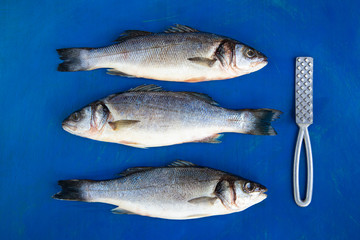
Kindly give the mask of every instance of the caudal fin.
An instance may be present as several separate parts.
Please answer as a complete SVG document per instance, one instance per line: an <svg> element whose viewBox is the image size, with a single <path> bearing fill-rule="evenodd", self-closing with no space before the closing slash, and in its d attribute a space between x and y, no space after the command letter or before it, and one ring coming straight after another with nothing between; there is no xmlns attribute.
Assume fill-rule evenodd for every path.
<svg viewBox="0 0 360 240"><path fill-rule="evenodd" d="M66 48L62 49L57 49L57 51L59 55L61 60L64 60L64 62L58 65L58 71L67 72L82 71L89 70L89 65L87 60L86 62L86 56L88 55L88 51L92 49L93 48Z"/></svg>
<svg viewBox="0 0 360 240"><path fill-rule="evenodd" d="M251 113L254 117L254 118L248 132L246 132L247 134L258 135L275 135L277 134L273 127L271 126L271 122L279 118L279 117L282 113L281 111L272 109L268 109L264 108L265 109L253 109L245 110Z"/></svg>
<svg viewBox="0 0 360 240"><path fill-rule="evenodd" d="M87 201L84 194L83 193L82 186L87 183L91 182L91 180L62 180L57 182L62 188L62 190L58 193L52 196L55 199L65 200L76 201Z"/></svg>

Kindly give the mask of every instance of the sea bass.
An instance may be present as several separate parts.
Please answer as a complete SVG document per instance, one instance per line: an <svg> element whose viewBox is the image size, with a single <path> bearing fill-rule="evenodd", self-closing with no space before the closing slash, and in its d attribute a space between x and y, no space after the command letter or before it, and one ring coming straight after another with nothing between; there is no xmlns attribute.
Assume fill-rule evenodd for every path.
<svg viewBox="0 0 360 240"><path fill-rule="evenodd" d="M119 206L111 211L115 213L124 214L135 214L152 217L168 219L174 219L181 220L228 214L241 211L264 200L268 196L264 193L268 190L263 186L257 183L217 170L209 168L197 166L189 162L179 160L166 167L138 167L128 169L121 173L122 177L115 179L102 181L84 180L74 180L58 181L63 190L52 197L56 199L90 202L100 202Z"/></svg>
<svg viewBox="0 0 360 240"><path fill-rule="evenodd" d="M82 109L71 114L62 124L63 129L75 135L101 141L118 143L130 146L142 148L164 146L190 142L196 142L219 143L220 133L225 132L232 132L259 135L277 135L270 122L278 118L282 111L270 109L255 109L233 110L222 108L207 95L193 92L176 92L164 91L161 87L154 85L142 85L128 91L111 95L101 100L92 103Z"/></svg>
<svg viewBox="0 0 360 240"><path fill-rule="evenodd" d="M78 71L84 71L102 68L107 68L109 74L130 77L146 78L165 81L196 82L227 79L236 77L256 71L264 67L267 63L267 59L263 54L244 44L230 38L210 33L201 32L195 29L182 25L176 25L171 27L162 33L156 33L134 30L130 30L126 31L116 40L116 44L100 48L66 48L57 50L60 57L64 62L59 65L58 70L67 72Z"/></svg>

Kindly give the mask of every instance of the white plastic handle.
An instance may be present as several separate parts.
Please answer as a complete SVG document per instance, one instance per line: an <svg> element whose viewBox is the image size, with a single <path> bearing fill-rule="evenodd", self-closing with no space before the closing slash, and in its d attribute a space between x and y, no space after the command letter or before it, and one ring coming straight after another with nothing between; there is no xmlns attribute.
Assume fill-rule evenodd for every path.
<svg viewBox="0 0 360 240"><path fill-rule="evenodd" d="M313 164L312 153L309 134L307 129L308 125L298 125L300 127L296 145L295 152L294 160L293 175L293 183L294 195L294 199L297 205L301 207L307 207L310 203L312 199L313 185ZM307 183L306 196L303 201L300 196L299 183L299 171L300 155L303 139L305 142L306 155L307 163Z"/></svg>

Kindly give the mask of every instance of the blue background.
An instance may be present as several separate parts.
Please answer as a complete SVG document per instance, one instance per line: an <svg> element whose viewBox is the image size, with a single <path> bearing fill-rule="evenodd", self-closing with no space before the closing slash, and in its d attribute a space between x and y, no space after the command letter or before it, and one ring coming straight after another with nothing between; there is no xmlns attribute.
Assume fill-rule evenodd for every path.
<svg viewBox="0 0 360 240"><path fill-rule="evenodd" d="M0 138L0 239L231 239L349 239L358 237L360 232L359 149L360 88L359 77L360 26L358 1L344 1L340 3L334 0L302 1L275 0L271 1L236 0L150 1L86 1L2 0L0 6L0 93L1 99ZM285 112L274 125L279 135L272 137L226 134L222 144L188 144L143 150L120 145L94 141L72 135L62 130L61 123L70 113L97 99L143 84L158 84L169 90L185 90L207 93L224 107L236 109L271 107ZM102 179L114 177L117 173L129 167L144 166L162 166L176 159L181 159L226 171L260 182L269 188L267 200L238 214L183 221L174 221L137 216L110 214L112 206L98 203L69 202L53 200L50 196L59 191L56 180L78 178ZM123 30L132 29L151 31L161 31L175 23L185 24L201 30L220 34L234 38L250 45L268 56L269 64L260 71L230 80L191 84L165 82L142 79L129 79L105 74L105 69L88 72L64 73L55 71L59 60L55 49L67 47L95 47L109 45ZM296 56L314 56L314 124L309 128L314 158L314 199L308 208L300 208L294 203L292 193L292 167L294 147L298 129L294 117L294 60Z"/></svg>

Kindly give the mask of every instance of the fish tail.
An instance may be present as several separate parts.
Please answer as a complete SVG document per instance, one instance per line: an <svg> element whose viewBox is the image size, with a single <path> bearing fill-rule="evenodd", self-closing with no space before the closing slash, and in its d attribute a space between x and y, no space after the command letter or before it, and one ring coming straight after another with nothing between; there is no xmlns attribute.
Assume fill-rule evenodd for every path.
<svg viewBox="0 0 360 240"><path fill-rule="evenodd" d="M58 69L58 71L64 72L68 72L81 71L90 70L89 64L87 60L88 52L88 51L92 49L93 48L65 48L61 49L57 49L60 59L65 61L63 63L59 64Z"/></svg>
<svg viewBox="0 0 360 240"><path fill-rule="evenodd" d="M250 124L246 129L247 129L246 134L259 135L275 135L277 134L275 130L271 125L271 122L279 118L279 117L282 113L282 112L278 110L270 109L262 108L264 109L251 109L245 110L245 112L252 114L249 116L247 116L251 119ZM244 112L244 111L243 109L242 112Z"/></svg>
<svg viewBox="0 0 360 240"><path fill-rule="evenodd" d="M83 185L94 181L90 180L61 180L57 182L59 186L60 185L62 189L60 192L52 196L55 199L63 200L78 201L88 201L88 200L82 189Z"/></svg>

